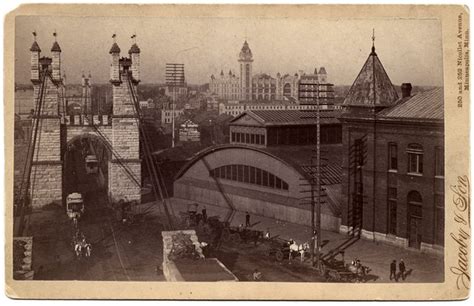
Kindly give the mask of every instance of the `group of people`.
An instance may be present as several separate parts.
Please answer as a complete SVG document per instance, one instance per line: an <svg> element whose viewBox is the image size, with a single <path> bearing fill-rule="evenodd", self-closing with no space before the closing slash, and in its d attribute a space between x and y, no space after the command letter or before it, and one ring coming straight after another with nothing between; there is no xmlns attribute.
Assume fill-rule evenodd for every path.
<svg viewBox="0 0 474 306"><path fill-rule="evenodd" d="M198 209L199 205L195 203L188 207L188 213L190 214L190 218L195 220L196 225L198 225L201 223L199 222L207 223L207 218L208 218L207 214L207 210L204 206L199 214Z"/></svg>
<svg viewBox="0 0 474 306"><path fill-rule="evenodd" d="M407 276L406 267L404 262L402 258L398 264L399 272L399 274L397 274L397 264L396 260L393 260L390 265L390 274L389 279L392 280L394 279L397 283L400 277L401 277L402 280L405 280L406 276Z"/></svg>

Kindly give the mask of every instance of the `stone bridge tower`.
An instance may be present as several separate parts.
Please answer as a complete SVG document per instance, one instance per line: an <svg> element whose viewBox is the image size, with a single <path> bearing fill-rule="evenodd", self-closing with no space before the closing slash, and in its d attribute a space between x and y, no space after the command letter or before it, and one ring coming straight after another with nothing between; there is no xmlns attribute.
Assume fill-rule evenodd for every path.
<svg viewBox="0 0 474 306"><path fill-rule="evenodd" d="M110 122L107 115L101 117L95 114L63 116L60 110L62 96L63 82L61 75L61 48L55 40L51 50L51 57L40 57L41 50L36 40L30 49L31 55L31 80L33 84L36 109L33 120L33 128L38 121L38 127L30 179L30 195L32 207L37 208L52 203L62 203L63 197L64 162L62 156L68 142L75 137L98 137L111 152L111 158L107 167L108 171L108 195L110 201L117 201L121 199L136 200L140 201L141 196L141 162L139 152L139 123L134 102L137 86L140 81L140 48L134 43L129 51L129 57L120 57L120 49L115 42L109 52L112 59L110 74L110 81L113 87L113 111ZM42 97L41 109L37 108ZM68 117L77 117L73 121Z"/></svg>
<svg viewBox="0 0 474 306"><path fill-rule="evenodd" d="M123 198L130 200L140 200L140 196L141 172L141 162L139 154L139 133L138 118L132 96L135 91L140 80L140 48L134 43L129 51L129 57L124 57L120 58L120 47L114 42L110 50L112 60L110 74L110 82L113 87L113 101L112 134L111 145L115 151L109 164L108 173L109 198L113 201L117 201ZM133 173L133 178L129 173Z"/></svg>
<svg viewBox="0 0 474 306"><path fill-rule="evenodd" d="M31 202L33 207L39 207L51 203L61 203L62 197L62 171L61 148L61 121L59 112L60 98L60 91L62 84L60 69L61 69L61 49L58 43L55 41L51 49L52 57L40 57L41 49L35 40L30 50L31 54L31 81L33 84L36 109L33 118L33 127L38 123L38 129L30 178L30 194ZM41 109L38 108L40 96L43 96Z"/></svg>

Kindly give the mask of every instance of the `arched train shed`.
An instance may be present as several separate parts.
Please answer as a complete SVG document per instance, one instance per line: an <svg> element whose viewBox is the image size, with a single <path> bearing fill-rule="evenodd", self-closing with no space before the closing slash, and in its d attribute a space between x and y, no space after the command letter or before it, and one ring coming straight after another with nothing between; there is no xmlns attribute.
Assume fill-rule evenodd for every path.
<svg viewBox="0 0 474 306"><path fill-rule="evenodd" d="M248 211L255 214L294 223L311 225L311 206L308 199L303 198L310 196L310 188L309 181L315 170L311 165L311 157L315 155L313 146L293 146L273 148L257 148L253 146L233 144L228 144L210 147L196 154L177 174L174 184L174 197L180 198L204 204L228 208L229 206L221 191L225 193L234 208L239 211ZM325 145L323 149L327 158L323 163L325 171L322 180L325 190L324 204L322 206L322 229L339 231L341 209L339 197L341 193L341 161L340 157L341 145Z"/></svg>

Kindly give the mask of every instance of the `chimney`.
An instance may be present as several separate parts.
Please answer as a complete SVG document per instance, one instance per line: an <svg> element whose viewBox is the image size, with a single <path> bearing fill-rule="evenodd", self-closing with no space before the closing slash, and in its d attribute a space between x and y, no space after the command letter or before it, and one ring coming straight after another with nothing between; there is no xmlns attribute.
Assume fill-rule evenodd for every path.
<svg viewBox="0 0 474 306"><path fill-rule="evenodd" d="M401 85L402 97L402 98L406 98L411 96L412 87L411 83L404 83Z"/></svg>

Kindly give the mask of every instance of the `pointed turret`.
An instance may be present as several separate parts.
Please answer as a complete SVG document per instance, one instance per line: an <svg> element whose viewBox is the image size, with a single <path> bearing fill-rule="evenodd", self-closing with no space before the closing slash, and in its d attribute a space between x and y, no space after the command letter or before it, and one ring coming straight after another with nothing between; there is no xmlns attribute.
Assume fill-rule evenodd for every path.
<svg viewBox="0 0 474 306"><path fill-rule="evenodd" d="M109 52L111 56L110 82L112 83L116 83L120 82L120 68L119 63L120 51L121 51L118 45L115 40L117 34L113 34L112 37L114 41Z"/></svg>
<svg viewBox="0 0 474 306"><path fill-rule="evenodd" d="M395 88L392 83L384 68L375 51L375 47L373 46L370 54L350 89L345 99L343 104L347 109L351 107L367 107L376 108L376 111L382 108L394 105L398 99L398 95Z"/></svg>
<svg viewBox="0 0 474 306"><path fill-rule="evenodd" d="M62 80L61 79L61 49L57 41L56 40L57 34L55 31L53 34L55 40L51 49L52 55L52 76L53 80L58 81Z"/></svg>
<svg viewBox="0 0 474 306"><path fill-rule="evenodd" d="M35 39L30 49L31 65L31 78L32 82L39 82L40 77L39 76L39 69L40 71L39 64L39 59L41 51L41 50L36 40L36 32L33 32L34 37Z"/></svg>
<svg viewBox="0 0 474 306"><path fill-rule="evenodd" d="M135 41L129 50L129 54L132 62L131 68L133 80L136 82L140 82L140 49L136 43ZM133 35L131 39L135 39L137 35Z"/></svg>
<svg viewBox="0 0 474 306"><path fill-rule="evenodd" d="M109 52L109 54L120 54L121 50L116 42L114 42Z"/></svg>
<svg viewBox="0 0 474 306"><path fill-rule="evenodd" d="M253 61L253 56L248 44L246 40L245 41L243 45L243 46L239 55L239 60L242 61Z"/></svg>

